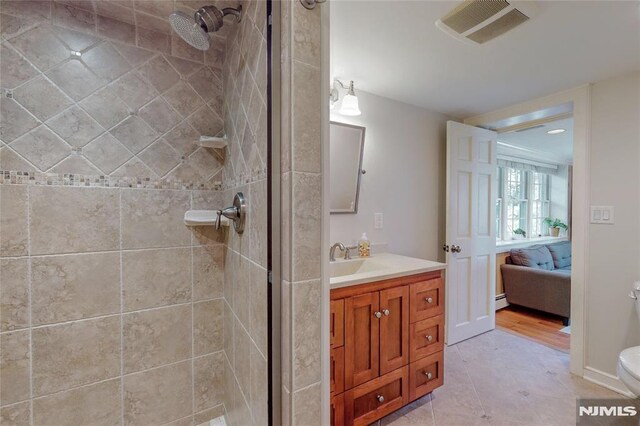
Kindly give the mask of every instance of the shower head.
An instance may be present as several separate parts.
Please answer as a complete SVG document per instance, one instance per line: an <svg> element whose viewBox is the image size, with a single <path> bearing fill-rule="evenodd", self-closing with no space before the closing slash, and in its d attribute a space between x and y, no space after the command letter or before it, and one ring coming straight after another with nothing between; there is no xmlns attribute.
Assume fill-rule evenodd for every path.
<svg viewBox="0 0 640 426"><path fill-rule="evenodd" d="M195 48L201 50L208 50L210 45L208 34L210 32L215 32L219 30L223 27L224 22L223 18L228 15L234 15L238 24L241 20L242 5L237 8L227 8L219 9L214 6L204 6L196 11L193 18L182 12L178 11L171 13L169 17L169 21L174 31L186 42Z"/></svg>

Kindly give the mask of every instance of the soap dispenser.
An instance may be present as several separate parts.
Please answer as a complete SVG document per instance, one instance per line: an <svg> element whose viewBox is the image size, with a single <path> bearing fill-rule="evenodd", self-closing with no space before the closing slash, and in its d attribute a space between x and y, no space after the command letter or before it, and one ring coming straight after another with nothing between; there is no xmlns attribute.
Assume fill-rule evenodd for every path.
<svg viewBox="0 0 640 426"><path fill-rule="evenodd" d="M366 233L363 233L359 241L358 242L358 253L360 257L369 257L370 255L370 243L368 238L367 237Z"/></svg>

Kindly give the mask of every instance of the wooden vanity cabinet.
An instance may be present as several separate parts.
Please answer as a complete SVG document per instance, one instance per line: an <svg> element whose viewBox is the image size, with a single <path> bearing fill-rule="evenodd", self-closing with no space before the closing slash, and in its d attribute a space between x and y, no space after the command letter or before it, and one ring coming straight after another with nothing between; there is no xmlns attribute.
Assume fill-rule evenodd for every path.
<svg viewBox="0 0 640 426"><path fill-rule="evenodd" d="M425 395L443 384L444 312L444 283L441 270L417 275L335 289L331 291L331 365L332 425L365 425L373 422Z"/></svg>

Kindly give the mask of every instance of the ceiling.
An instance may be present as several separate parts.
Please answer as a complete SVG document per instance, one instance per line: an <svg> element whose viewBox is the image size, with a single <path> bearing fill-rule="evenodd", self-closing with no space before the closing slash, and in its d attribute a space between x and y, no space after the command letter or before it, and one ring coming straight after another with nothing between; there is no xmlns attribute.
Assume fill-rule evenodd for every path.
<svg viewBox="0 0 640 426"><path fill-rule="evenodd" d="M572 164L573 152L573 118L567 118L542 124L542 127L531 128L524 130L498 134L498 153L505 155L563 164ZM546 132L553 129L565 129L565 132L557 134L548 134Z"/></svg>
<svg viewBox="0 0 640 426"><path fill-rule="evenodd" d="M587 83L598 81L640 69L640 1L539 1L537 15L517 28L483 45L470 45L457 40L438 29L434 23L459 3L450 1L371 1L331 0L331 61L332 77L355 81L356 88L414 105L462 118L494 110Z"/></svg>

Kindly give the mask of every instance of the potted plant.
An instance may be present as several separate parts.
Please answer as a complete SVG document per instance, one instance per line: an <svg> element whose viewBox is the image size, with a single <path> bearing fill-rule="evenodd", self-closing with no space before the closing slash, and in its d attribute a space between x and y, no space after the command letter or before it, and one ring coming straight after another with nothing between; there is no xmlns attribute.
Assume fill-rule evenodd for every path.
<svg viewBox="0 0 640 426"><path fill-rule="evenodd" d="M516 235L520 235L522 238L526 238L526 231L524 230L525 229L519 228L512 232Z"/></svg>
<svg viewBox="0 0 640 426"><path fill-rule="evenodd" d="M552 237L558 237L559 235L560 229L567 230L568 226L559 219L557 217L556 219L552 219L548 217L543 220L543 223L547 225L549 228L549 232Z"/></svg>

